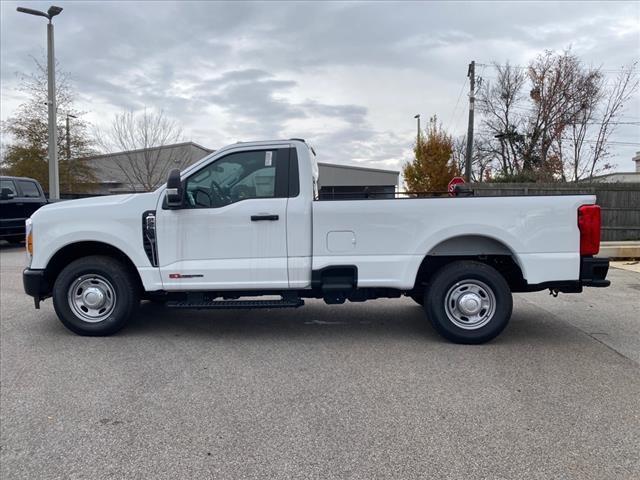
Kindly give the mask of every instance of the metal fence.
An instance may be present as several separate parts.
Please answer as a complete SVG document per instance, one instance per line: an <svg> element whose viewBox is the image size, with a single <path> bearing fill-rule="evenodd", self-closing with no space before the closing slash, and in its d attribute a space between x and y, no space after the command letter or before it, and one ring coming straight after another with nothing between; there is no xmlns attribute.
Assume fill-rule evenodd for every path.
<svg viewBox="0 0 640 480"><path fill-rule="evenodd" d="M601 206L602 212L602 241L627 241L640 240L640 183L549 184L526 183L522 184L508 184L494 183L492 184L473 184L474 196L501 195L507 196L536 195L592 194L597 196L597 204Z"/></svg>

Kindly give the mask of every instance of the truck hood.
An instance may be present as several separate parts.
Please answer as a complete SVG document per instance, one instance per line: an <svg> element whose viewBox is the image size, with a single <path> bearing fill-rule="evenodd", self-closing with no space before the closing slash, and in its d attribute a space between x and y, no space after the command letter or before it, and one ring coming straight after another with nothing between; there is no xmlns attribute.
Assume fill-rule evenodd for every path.
<svg viewBox="0 0 640 480"><path fill-rule="evenodd" d="M92 197L74 200L63 200L48 204L37 210L31 217L34 221L43 218L64 215L82 216L87 215L93 216L104 210L108 210L111 212L118 212L122 214L126 212L137 216L143 211L147 209L155 209L157 194L155 191L149 193L113 195Z"/></svg>
<svg viewBox="0 0 640 480"><path fill-rule="evenodd" d="M34 249L30 268L45 268L52 255L68 245L89 242L103 244L117 249L125 255L136 265L150 266L149 261L142 246L143 239L142 216L145 211L155 210L162 190L156 192L98 197L58 202L42 207L31 216L32 234Z"/></svg>

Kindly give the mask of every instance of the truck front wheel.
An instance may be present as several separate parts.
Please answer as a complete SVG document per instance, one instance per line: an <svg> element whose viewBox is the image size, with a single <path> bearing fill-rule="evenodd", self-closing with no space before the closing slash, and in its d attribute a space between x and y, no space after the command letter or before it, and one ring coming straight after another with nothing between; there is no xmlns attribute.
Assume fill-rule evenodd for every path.
<svg viewBox="0 0 640 480"><path fill-rule="evenodd" d="M115 333L124 327L134 312L139 302L139 289L128 267L116 259L105 256L88 256L74 261L62 270L55 281L52 294L55 311L63 324L76 334L90 336L103 336Z"/></svg>
<svg viewBox="0 0 640 480"><path fill-rule="evenodd" d="M456 343L471 344L479 344L489 341L501 333L508 323L512 312L512 297L510 289L503 276L491 266L476 261L458 261L447 265L435 274L425 295L425 310L435 329L444 337Z"/></svg>

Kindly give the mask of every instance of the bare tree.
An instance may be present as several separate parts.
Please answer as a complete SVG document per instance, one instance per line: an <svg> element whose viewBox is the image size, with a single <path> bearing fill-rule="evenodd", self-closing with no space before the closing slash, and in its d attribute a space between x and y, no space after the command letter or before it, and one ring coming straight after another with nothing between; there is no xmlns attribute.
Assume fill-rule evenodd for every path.
<svg viewBox="0 0 640 480"><path fill-rule="evenodd" d="M598 103L602 79L602 74L596 69L584 68L578 57L572 54L570 50L565 50L561 55L548 51L538 56L529 66L528 74L532 87L530 95L532 100L532 114L528 116L527 134L524 138L522 156L524 171L531 171L538 167L543 169L548 168L547 163L552 146L562 137L568 127L574 124Z"/></svg>
<svg viewBox="0 0 640 480"><path fill-rule="evenodd" d="M597 83L597 94L594 94L593 99L575 120L572 124L565 138L557 138L556 149L562 157L567 179L574 182L586 178L590 179L596 174L609 169L611 165L604 162L610 154L608 147L608 140L615 131L618 125L617 121L624 110L624 105L633 96L640 86L640 81L637 76L637 62L623 67L614 80L608 84L602 80Z"/></svg>
<svg viewBox="0 0 640 480"><path fill-rule="evenodd" d="M607 144L625 104L638 88L638 81L633 66L623 68L622 72L609 89L600 70L586 66L568 49L561 53L545 52L532 61L528 68L495 65L498 74L495 82L487 83L479 95L479 107L483 117L480 131L487 142L487 150L493 158L490 166L497 169L499 178L520 181L555 180L574 181L591 176L608 167L604 161L608 155Z"/></svg>
<svg viewBox="0 0 640 480"><path fill-rule="evenodd" d="M526 98L523 91L526 80L526 76L520 68L511 66L508 62L505 66L494 64L498 74L495 83L488 83L480 92L478 100L480 110L483 114L482 128L487 144L485 150L489 150L498 161L500 172L505 176L512 176L521 170L521 136L518 132L522 130L526 117L523 112L525 105Z"/></svg>
<svg viewBox="0 0 640 480"><path fill-rule="evenodd" d="M491 175L492 168L491 167L494 161L494 153L492 145L485 138L479 137L474 141L474 148L472 158L471 180L474 182L481 182L487 180ZM466 150L466 135L456 138L453 142L452 160L455 165L458 172L463 172L465 168Z"/></svg>
<svg viewBox="0 0 640 480"><path fill-rule="evenodd" d="M175 148L171 145L184 141L181 129L176 122L166 117L163 112L151 112L146 109L141 112L126 112L116 115L109 128L98 132L98 143L105 152L109 153L120 152L118 156L114 157L114 162L133 191L141 190L148 191L155 189L165 181L169 171L174 168L182 169L189 164L190 158L185 150Z"/></svg>

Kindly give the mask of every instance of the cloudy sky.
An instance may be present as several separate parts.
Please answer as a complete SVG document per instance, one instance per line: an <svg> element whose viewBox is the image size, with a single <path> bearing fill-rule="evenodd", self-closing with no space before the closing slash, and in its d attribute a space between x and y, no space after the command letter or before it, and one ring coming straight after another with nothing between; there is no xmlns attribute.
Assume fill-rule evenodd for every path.
<svg viewBox="0 0 640 480"><path fill-rule="evenodd" d="M458 135L466 129L466 93L463 89L470 59L486 65L494 61L524 65L543 49L561 49L569 45L587 64L604 67L609 77L623 65L640 59L640 2L481 2L333 3L93 2L59 2L65 11L56 19L56 54L62 68L70 74L78 95L77 102L90 122L100 126L121 110L159 108L182 124L187 138L213 149L238 140L299 137L307 138L315 147L321 160L342 163L363 163L381 168L398 168L410 155L410 147L415 135L414 114L438 115L446 128ZM46 11L50 2L1 2L1 118L6 119L21 101L16 72L29 72L34 68L30 56L43 57L46 44L45 19L16 13L17 4ZM640 125L622 125L612 140L631 144L612 146L618 170L633 170L632 155L640 146ZM625 113L624 121L640 122L640 95L636 95ZM496 75L492 67L478 67L478 73L488 82Z"/></svg>

